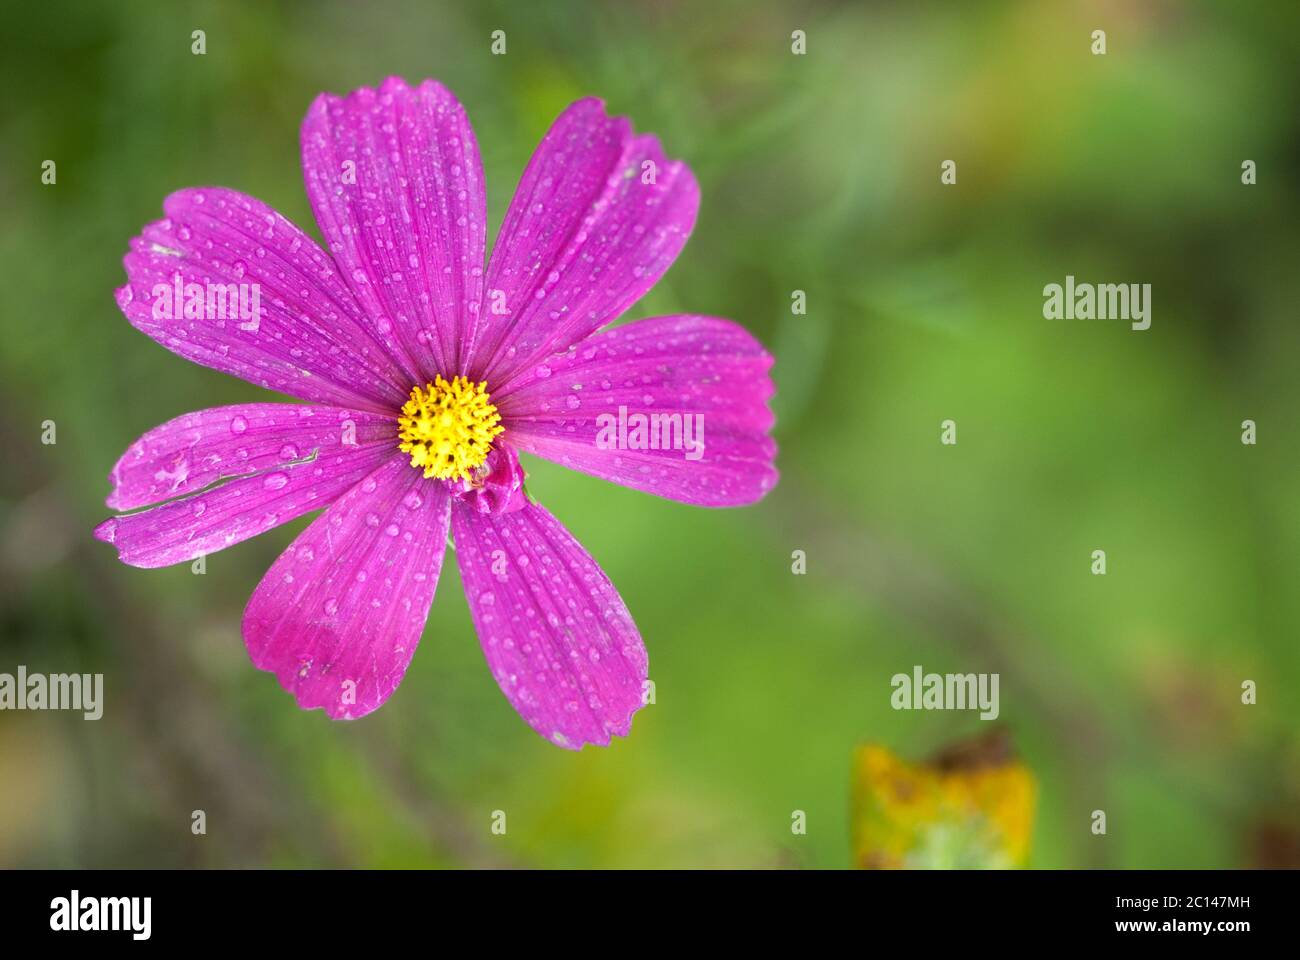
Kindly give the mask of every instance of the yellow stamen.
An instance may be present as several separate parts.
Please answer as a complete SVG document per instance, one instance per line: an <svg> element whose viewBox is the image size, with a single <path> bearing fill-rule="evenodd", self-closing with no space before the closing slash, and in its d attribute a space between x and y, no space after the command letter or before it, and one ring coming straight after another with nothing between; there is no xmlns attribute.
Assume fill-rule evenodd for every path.
<svg viewBox="0 0 1300 960"><path fill-rule="evenodd" d="M465 376L456 376L450 383L438 375L433 383L414 387L398 418L399 450L410 454L410 466L423 469L424 478L472 480L475 471L483 464L491 448L492 440L505 429L500 424L501 417L486 390L486 381L472 384Z"/></svg>

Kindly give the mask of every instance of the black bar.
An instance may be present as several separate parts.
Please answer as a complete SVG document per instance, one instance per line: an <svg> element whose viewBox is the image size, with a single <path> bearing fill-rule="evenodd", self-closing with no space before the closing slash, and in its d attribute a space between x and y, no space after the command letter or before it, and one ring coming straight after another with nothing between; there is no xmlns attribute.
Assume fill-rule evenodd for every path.
<svg viewBox="0 0 1300 960"><path fill-rule="evenodd" d="M0 932L6 946L153 942L168 945L347 948L348 943L372 950L417 932L434 950L472 936L498 946L502 935L593 949L609 935L648 942L709 929L748 939L765 931L840 937L868 946L920 935L928 949L936 944L974 945L1119 942L1184 946L1203 942L1225 949L1259 936L1274 939L1294 930L1295 873L1282 871L900 872L591 872L477 871L265 871L13 871L0 874ZM119 930L64 931L75 889L82 919L117 917ZM149 898L147 941L144 928L144 898ZM129 913L120 898L138 898Z"/></svg>

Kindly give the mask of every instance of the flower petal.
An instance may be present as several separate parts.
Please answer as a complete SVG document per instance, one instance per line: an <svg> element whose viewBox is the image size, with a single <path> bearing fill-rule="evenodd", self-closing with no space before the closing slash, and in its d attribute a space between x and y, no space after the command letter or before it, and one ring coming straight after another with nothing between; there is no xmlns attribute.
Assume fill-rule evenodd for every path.
<svg viewBox="0 0 1300 960"><path fill-rule="evenodd" d="M453 510L454 536L459 567L481 646L493 675L510 702L535 731L555 743L575 750L590 742L607 746L613 734L628 735L633 714L642 706L648 663L642 640L619 595L602 570L568 531L542 507L532 503L520 511L491 517L459 502Z"/></svg>
<svg viewBox="0 0 1300 960"><path fill-rule="evenodd" d="M386 444L374 444L318 457L312 461L236 479L218 487L142 511L107 519L93 531L97 539L116 545L121 561L133 566L149 568L167 566L217 552L329 504L387 459L398 459L396 449Z"/></svg>
<svg viewBox="0 0 1300 960"><path fill-rule="evenodd" d="M396 445L396 422L391 418L345 408L271 403L257 403L210 408L179 416L143 434L118 460L109 477L113 487L106 504L117 510L130 510L199 491L220 480L260 473L378 442Z"/></svg>
<svg viewBox="0 0 1300 960"><path fill-rule="evenodd" d="M485 251L486 201L481 163L474 134L463 107L448 90L429 79L413 90L399 78L391 77L377 90L362 87L344 98L322 93L311 105L301 129L302 160L307 190L319 225L349 286L375 323L378 335L402 362L412 383L461 373L460 346L468 337L481 297Z"/></svg>
<svg viewBox="0 0 1300 960"><path fill-rule="evenodd" d="M380 706L400 683L421 636L434 595L447 540L450 503L445 483L426 480L400 457L391 459L346 493L312 523L274 563L251 597L243 619L243 636L255 666L272 672L303 709L323 708L332 719L348 719L365 715Z"/></svg>
<svg viewBox="0 0 1300 960"><path fill-rule="evenodd" d="M133 326L172 351L192 361L283 393L328 404L375 409L400 405L410 387L394 371L394 362L367 332L360 309L338 276L332 261L305 233L271 208L253 198L222 188L197 188L175 192L163 202L167 218L147 225L124 259L129 282L116 292L117 302ZM184 316L191 289L203 295L201 316ZM247 317L239 317L231 292L242 295ZM174 296L179 283L184 296Z"/></svg>
<svg viewBox="0 0 1300 960"><path fill-rule="evenodd" d="M703 506L735 506L759 501L776 483L775 443L767 433L774 420L766 403L774 389L768 372L773 359L747 331L728 320L694 315L676 315L644 319L597 334L549 361L547 377L534 376L499 402L508 440L518 448L580 471L674 500ZM644 443L660 449L631 449L638 441L638 423Z"/></svg>
<svg viewBox="0 0 1300 960"><path fill-rule="evenodd" d="M540 143L522 177L491 255L479 334L469 368L474 379L486 379L494 392L546 354L563 350L612 321L648 291L673 262L694 225L699 198L697 183L685 163L667 160L655 136L634 136L627 118L607 116L600 100L584 99L570 106L556 121Z"/></svg>

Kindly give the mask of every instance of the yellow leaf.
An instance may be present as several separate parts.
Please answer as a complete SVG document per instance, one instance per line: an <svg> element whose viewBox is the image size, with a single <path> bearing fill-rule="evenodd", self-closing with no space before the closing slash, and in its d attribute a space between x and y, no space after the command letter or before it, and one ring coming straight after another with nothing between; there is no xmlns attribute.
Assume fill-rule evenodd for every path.
<svg viewBox="0 0 1300 960"><path fill-rule="evenodd" d="M856 751L853 806L853 827L856 864L863 868L886 869L909 868L1018 868L1027 864L1038 785L1027 767L1012 757L1005 733L997 732L973 740L956 742L925 763L911 765L879 745L863 745Z"/></svg>

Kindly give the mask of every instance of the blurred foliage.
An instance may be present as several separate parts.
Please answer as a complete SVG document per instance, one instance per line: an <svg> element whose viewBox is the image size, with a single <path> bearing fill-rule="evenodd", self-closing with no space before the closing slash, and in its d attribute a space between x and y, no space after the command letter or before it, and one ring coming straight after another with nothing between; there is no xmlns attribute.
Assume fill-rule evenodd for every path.
<svg viewBox="0 0 1300 960"><path fill-rule="evenodd" d="M1300 5L1203 0L1072 0L938 4L723 2L117 2L9 5L0 46L0 275L5 293L0 334L0 670L105 672L105 716L0 715L0 865L209 865L848 866L854 862L849 806L854 746L866 741L912 757L981 729L975 714L892 711L889 678L900 669L1001 673L1001 718L1040 785L1031 866L1207 867L1295 861L1300 772L1297 718L1300 534L1300 332L1294 300L1300 153ZM93 539L113 461L144 430L190 409L265 398L261 390L179 360L131 329L112 303L127 243L175 188L215 183L254 194L314 230L298 167L297 125L315 94L377 83L388 74L441 79L466 103L483 153L493 228L536 141L569 100L597 94L696 170L704 198L694 238L634 317L687 309L737 318L774 350L782 484L758 507L731 512L689 509L532 461L529 490L573 531L616 582L647 641L658 702L637 715L631 739L576 755L550 747L516 718L483 665L453 565L447 564L423 641L404 683L382 711L349 725L297 710L272 677L251 668L238 631L242 604L305 519L208 558L207 571L127 569ZM1065 277L1153 284L1153 327L1043 320L1041 289ZM960 424L957 447L937 442L944 418ZM1089 33L1107 29L1109 54L1091 57ZM1090 576L1089 553L1107 550L1109 574ZM939 185L941 160L957 160L958 185ZM791 30L808 32L807 56L790 55ZM1259 423L1258 446L1238 442L1245 418ZM189 834L194 808L208 811L208 835ZM489 54L492 30L507 31L508 55ZM808 292L808 315L790 315L793 289ZM1240 704L1242 680L1258 682L1259 704ZM1239 183L1245 158L1258 163L1258 186ZM57 185L40 185L43 160L58 161ZM1088 814L1101 808L1110 832L1093 837ZM206 30L207 55L190 54L192 30ZM506 836L489 832L495 809L509 812ZM790 834L794 809L807 811L807 836ZM38 442L45 419L58 423L57 445ZM807 551L807 575L791 575L794 549Z"/></svg>

